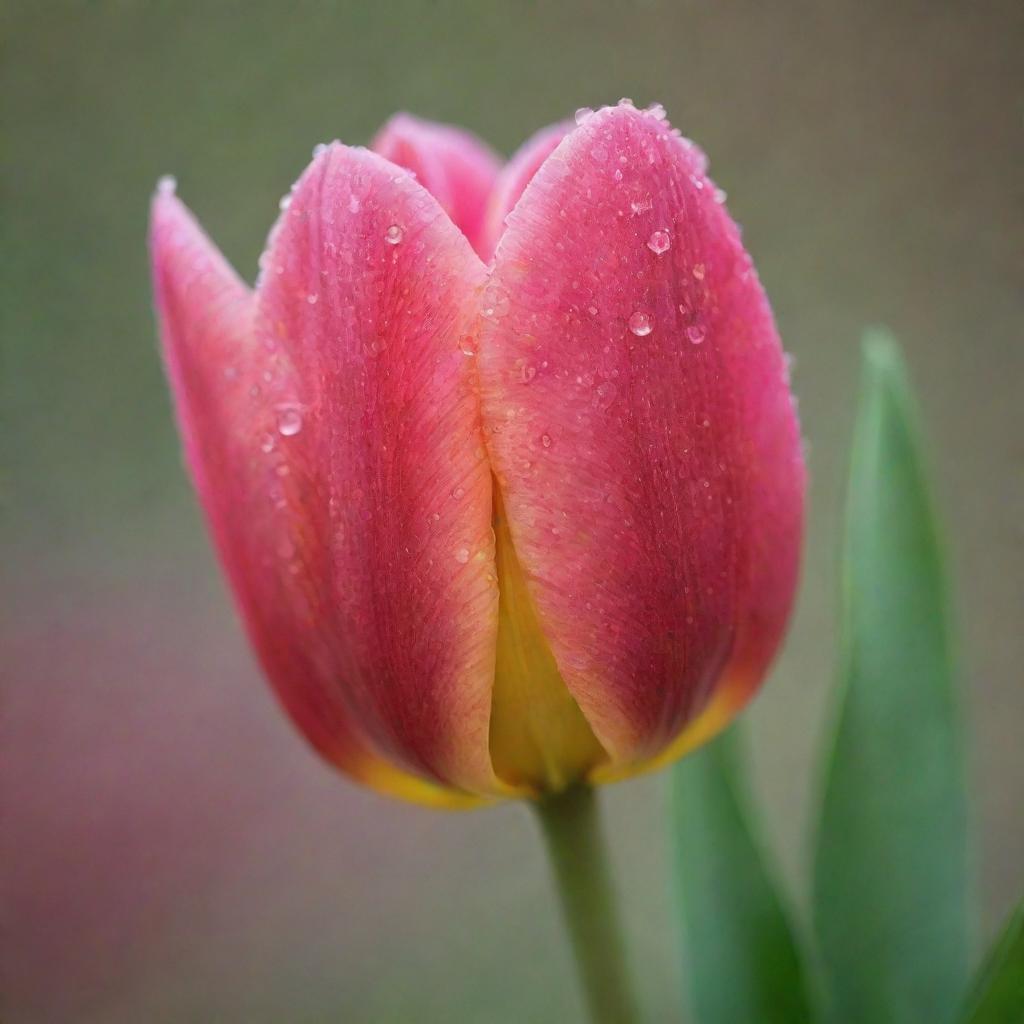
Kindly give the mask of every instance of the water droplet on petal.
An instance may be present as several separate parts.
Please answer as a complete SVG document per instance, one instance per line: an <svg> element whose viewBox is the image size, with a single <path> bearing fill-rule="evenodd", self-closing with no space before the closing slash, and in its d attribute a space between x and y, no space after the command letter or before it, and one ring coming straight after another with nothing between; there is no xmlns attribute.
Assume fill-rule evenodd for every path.
<svg viewBox="0 0 1024 1024"><path fill-rule="evenodd" d="M650 334L653 328L653 323L651 317L647 313L640 311L635 311L629 318L628 325L631 332L638 337L642 337Z"/></svg>
<svg viewBox="0 0 1024 1024"><path fill-rule="evenodd" d="M694 345L699 345L705 340L706 330L702 325L694 324L687 327L686 332L689 341Z"/></svg>
<svg viewBox="0 0 1024 1024"><path fill-rule="evenodd" d="M314 306L317 302L319 297L317 293L309 293L307 296L307 303Z"/></svg>
<svg viewBox="0 0 1024 1024"><path fill-rule="evenodd" d="M159 178L157 185L157 192L162 196L171 196L176 193L177 181L175 177L171 175L165 175Z"/></svg>
<svg viewBox="0 0 1024 1024"><path fill-rule="evenodd" d="M623 178L623 173L621 169L616 169L613 175L614 181L621 182Z"/></svg>
<svg viewBox="0 0 1024 1024"><path fill-rule="evenodd" d="M460 350L465 356L470 357L474 356L477 352L477 342L472 336L466 335L460 338L459 345Z"/></svg>
<svg viewBox="0 0 1024 1024"><path fill-rule="evenodd" d="M715 202L721 205L725 203L727 199L727 195L726 191L720 188L716 188L714 191L714 196Z"/></svg>
<svg viewBox="0 0 1024 1024"><path fill-rule="evenodd" d="M657 255L661 255L669 249L671 244L671 239L668 231L664 230L656 230L651 235L647 243L648 248Z"/></svg>
<svg viewBox="0 0 1024 1024"><path fill-rule="evenodd" d="M491 284L484 290L483 297L482 315L489 319L497 319L503 317L509 312L510 304L509 297L499 285Z"/></svg>
<svg viewBox="0 0 1024 1024"><path fill-rule="evenodd" d="M552 444L552 439L550 435L546 433L541 435L541 443L544 448L550 448Z"/></svg>
<svg viewBox="0 0 1024 1024"><path fill-rule="evenodd" d="M351 194L349 199L348 206L350 213L355 214L360 210L360 200L355 194Z"/></svg>
<svg viewBox="0 0 1024 1024"><path fill-rule="evenodd" d="M614 401L616 394L616 387L614 383L607 381L599 385L595 390L593 403L598 409L606 410L610 408Z"/></svg>
<svg viewBox="0 0 1024 1024"><path fill-rule="evenodd" d="M581 107L576 110L575 115L575 120L577 125L583 125L594 113L593 109L589 107Z"/></svg>
<svg viewBox="0 0 1024 1024"><path fill-rule="evenodd" d="M451 497L456 500L461 499L464 495L465 492L463 487L457 485L451 492Z"/></svg>
<svg viewBox="0 0 1024 1024"><path fill-rule="evenodd" d="M282 211L286 211L291 204L292 200L291 193L283 195L279 201L279 209Z"/></svg>
<svg viewBox="0 0 1024 1024"><path fill-rule="evenodd" d="M275 440L272 434L266 433L262 435L260 442L260 448L265 453L270 453L275 448Z"/></svg>
<svg viewBox="0 0 1024 1024"><path fill-rule="evenodd" d="M326 143L319 143L313 147L312 156L315 159L327 151L328 147Z"/></svg>
<svg viewBox="0 0 1024 1024"><path fill-rule="evenodd" d="M703 280L707 269L703 263L698 263L693 266L692 271L693 277L698 280Z"/></svg>
<svg viewBox="0 0 1024 1024"><path fill-rule="evenodd" d="M277 429L280 434L285 437L290 437L299 433L302 428L302 416L299 410L293 407L286 407L278 411Z"/></svg>
<svg viewBox="0 0 1024 1024"><path fill-rule="evenodd" d="M402 241L404 233L402 227L397 224L392 224L386 229L384 237L385 241L391 245L397 245Z"/></svg>
<svg viewBox="0 0 1024 1024"><path fill-rule="evenodd" d="M469 561L470 553L468 547L460 547L455 553L456 561L461 564L465 564Z"/></svg>
<svg viewBox="0 0 1024 1024"><path fill-rule="evenodd" d="M659 102L654 102L647 107L645 111L646 114L658 120L665 120L666 116L666 111L663 105Z"/></svg>

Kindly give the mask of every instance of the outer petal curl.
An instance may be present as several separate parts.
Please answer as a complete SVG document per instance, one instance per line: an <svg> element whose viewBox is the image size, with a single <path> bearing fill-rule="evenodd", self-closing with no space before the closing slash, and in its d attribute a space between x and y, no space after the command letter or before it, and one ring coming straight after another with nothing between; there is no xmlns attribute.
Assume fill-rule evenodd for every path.
<svg viewBox="0 0 1024 1024"><path fill-rule="evenodd" d="M479 361L486 432L516 549L559 669L599 740L615 761L605 776L632 771L720 728L755 691L781 638L795 589L802 524L804 466L784 357L766 299L734 225L706 175L702 154L655 115L622 106L599 111L568 136L541 167L508 219L486 294Z"/></svg>
<svg viewBox="0 0 1024 1024"><path fill-rule="evenodd" d="M264 259L264 283L255 295L243 285L169 189L154 200L151 235L157 302L168 369L187 457L216 545L264 668L285 707L318 751L343 770L376 789L428 804L463 807L492 792L486 743L497 597L488 579L490 475L480 457L476 407L456 344L484 270L437 206L419 186L394 187L395 168L372 155L331 147L307 171ZM405 249L383 239L392 219L403 224ZM362 214L330 202L344 188L347 204L366 203ZM474 554L462 564L455 538Z"/></svg>

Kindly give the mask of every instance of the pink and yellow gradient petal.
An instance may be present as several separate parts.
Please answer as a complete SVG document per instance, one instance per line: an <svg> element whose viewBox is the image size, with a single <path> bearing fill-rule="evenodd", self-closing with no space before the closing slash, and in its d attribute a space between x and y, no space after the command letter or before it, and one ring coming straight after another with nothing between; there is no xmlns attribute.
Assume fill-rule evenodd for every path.
<svg viewBox="0 0 1024 1024"><path fill-rule="evenodd" d="M499 243L485 299L479 361L485 431L518 557L558 670L613 764L596 772L604 776L650 760L684 740L688 726L719 724L758 683L779 641L795 588L805 479L799 432L789 393L784 358L766 298L699 153L656 115L621 106L597 112L571 133L545 161L515 207Z"/></svg>
<svg viewBox="0 0 1024 1024"><path fill-rule="evenodd" d="M491 770L488 736L498 605L491 523L491 476L482 441L475 374L461 347L475 326L475 309L486 271L461 234L425 188L375 153L334 144L322 152L299 180L272 236L258 298L258 327L263 345L276 344L294 365L304 426L296 438L315 477L299 511L307 535L319 602L314 614L333 651L333 666L347 706L377 753L415 775L474 793L495 794L501 789Z"/></svg>
<svg viewBox="0 0 1024 1024"><path fill-rule="evenodd" d="M354 196L377 206L376 215L351 216L346 247L360 281L373 278L379 290L346 283L343 264L322 275L332 251L318 214L315 243L284 219L264 260L264 285L256 295L242 283L168 187L154 199L151 232L155 287L165 354L187 459L220 556L241 608L249 636L282 703L318 752L345 772L381 791L434 806L473 806L503 789L493 782L486 742L498 599L487 568L490 545L490 475L482 451L476 407L457 343L483 276L479 263L436 205L418 186L394 193L390 181L393 169L378 158L337 148L319 158L295 191L296 209L308 208L330 188L332 162ZM372 428L375 418L400 401L405 415L361 439L358 452L347 451L339 435L346 419L323 417L344 395L345 380L334 386L331 370L367 385L367 403L349 410L349 423ZM377 218L402 220L411 248L425 236L446 262L441 275L414 256L398 259ZM380 687L406 671L413 672L414 699L396 708L403 684L381 698ZM318 328L332 337L312 339L317 326L303 319L314 284L326 314ZM460 563L458 544L474 545L474 558ZM342 319L360 327L344 334Z"/></svg>

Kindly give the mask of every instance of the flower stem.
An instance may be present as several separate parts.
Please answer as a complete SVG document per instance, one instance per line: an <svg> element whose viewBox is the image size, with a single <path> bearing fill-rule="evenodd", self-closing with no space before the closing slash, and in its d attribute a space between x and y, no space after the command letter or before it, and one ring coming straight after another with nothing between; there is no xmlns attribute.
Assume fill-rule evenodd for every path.
<svg viewBox="0 0 1024 1024"><path fill-rule="evenodd" d="M601 834L597 798L592 787L581 785L533 804L540 822L552 871L560 899L563 919L574 951L578 974L593 1024L631 1024L638 1020L624 952L621 926L611 879L605 843Z"/></svg>

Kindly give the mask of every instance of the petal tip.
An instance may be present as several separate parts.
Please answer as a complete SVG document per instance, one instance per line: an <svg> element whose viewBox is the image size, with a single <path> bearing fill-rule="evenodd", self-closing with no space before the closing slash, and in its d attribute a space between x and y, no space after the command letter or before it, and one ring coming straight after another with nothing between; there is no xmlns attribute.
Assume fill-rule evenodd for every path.
<svg viewBox="0 0 1024 1024"><path fill-rule="evenodd" d="M406 111L397 111L389 117L379 129L371 142L370 148L379 151L382 146L393 136L416 131L425 127L422 119Z"/></svg>
<svg viewBox="0 0 1024 1024"><path fill-rule="evenodd" d="M406 112L397 112L385 123L372 140L371 149L383 158L413 174L424 188L434 196L448 215L477 249L481 248L481 236L488 199L501 165L499 157L488 145L471 133L455 126L419 118Z"/></svg>
<svg viewBox="0 0 1024 1024"><path fill-rule="evenodd" d="M698 145L684 135L669 119L664 106L657 101L644 108L638 108L629 99L622 99L617 104L603 106L581 118L577 112L577 126L591 131L603 129L639 131L651 137L666 140L675 139L690 157L696 171L700 173L706 172L708 161L706 155Z"/></svg>
<svg viewBox="0 0 1024 1024"><path fill-rule="evenodd" d="M170 196L176 195L177 187L177 180L175 176L168 174L164 174L157 181L154 193L155 197Z"/></svg>
<svg viewBox="0 0 1024 1024"><path fill-rule="evenodd" d="M151 237L162 227L172 221L188 215L187 209L177 195L177 179L170 175L163 175L157 181L151 195L150 206L150 221Z"/></svg>

